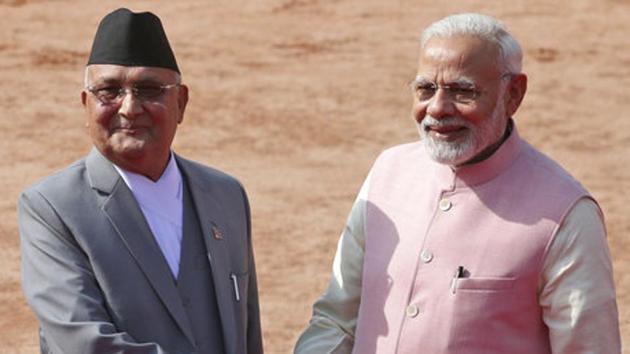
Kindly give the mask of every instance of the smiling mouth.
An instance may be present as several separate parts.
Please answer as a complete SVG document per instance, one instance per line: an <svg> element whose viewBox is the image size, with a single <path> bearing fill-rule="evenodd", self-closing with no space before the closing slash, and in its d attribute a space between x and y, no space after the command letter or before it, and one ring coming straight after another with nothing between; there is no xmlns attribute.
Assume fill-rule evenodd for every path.
<svg viewBox="0 0 630 354"><path fill-rule="evenodd" d="M148 128L137 126L134 126L130 127L118 127L113 130L117 132L123 133L129 135L137 135L146 130Z"/></svg>
<svg viewBox="0 0 630 354"><path fill-rule="evenodd" d="M452 126L426 126L425 130L430 137L434 139L442 140L447 141L452 141L460 138L466 134L469 128L462 126L458 126L454 125Z"/></svg>

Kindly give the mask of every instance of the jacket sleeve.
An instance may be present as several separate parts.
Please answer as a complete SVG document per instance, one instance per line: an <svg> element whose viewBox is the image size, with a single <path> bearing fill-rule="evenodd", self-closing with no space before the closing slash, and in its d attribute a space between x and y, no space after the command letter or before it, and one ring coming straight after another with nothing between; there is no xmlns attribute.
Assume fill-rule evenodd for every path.
<svg viewBox="0 0 630 354"><path fill-rule="evenodd" d="M253 248L251 229L251 215L250 208L247 196L242 186L241 189L245 206L247 227L248 245L248 263L250 268L249 275L249 280L247 298L247 341L246 345L248 354L263 354L263 346L258 293L257 283L257 279Z"/></svg>
<svg viewBox="0 0 630 354"><path fill-rule="evenodd" d="M19 224L21 239L21 267L23 288L27 301L33 310L40 323L40 339L42 349L54 353L74 354L99 353L126 353L159 354L165 353L156 343L138 343L128 334L120 331L112 324L102 294L88 258L54 208L38 190L32 189L21 195L18 206Z"/></svg>
<svg viewBox="0 0 630 354"><path fill-rule="evenodd" d="M577 202L565 218L549 248L545 260L541 282L539 302L543 311L543 319L549 330L551 347L554 354L599 353L621 354L620 334L611 260L606 240L606 233L601 212L596 204L587 197Z"/></svg>
<svg viewBox="0 0 630 354"><path fill-rule="evenodd" d="M348 354L352 352L361 293L365 238L364 229L367 191L369 187L369 175L355 201L347 221L346 226L340 237L333 263L333 268L330 281L327 290L314 304L312 317L308 326L299 338L294 351L297 354Z"/></svg>

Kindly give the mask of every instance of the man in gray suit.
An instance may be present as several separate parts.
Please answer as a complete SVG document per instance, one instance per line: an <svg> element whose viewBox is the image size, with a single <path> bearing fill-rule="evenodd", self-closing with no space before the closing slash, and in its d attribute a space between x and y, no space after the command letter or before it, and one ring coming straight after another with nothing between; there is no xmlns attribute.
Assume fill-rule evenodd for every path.
<svg viewBox="0 0 630 354"><path fill-rule="evenodd" d="M105 17L99 25L86 70L86 87L80 95L88 116L87 125L94 147L87 156L26 190L19 201L23 288L28 302L39 320L41 352L62 354L119 353L262 353L262 344L256 278L251 240L250 211L245 191L235 178L183 158L170 151L177 125L182 122L189 89L182 84L178 66L159 19L152 13L134 13L126 9L118 9Z"/></svg>

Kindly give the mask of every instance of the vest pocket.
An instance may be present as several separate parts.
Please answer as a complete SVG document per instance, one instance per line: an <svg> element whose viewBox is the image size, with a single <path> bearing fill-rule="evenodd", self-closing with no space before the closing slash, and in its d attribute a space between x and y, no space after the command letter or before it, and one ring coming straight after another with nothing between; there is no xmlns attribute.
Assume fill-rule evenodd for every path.
<svg viewBox="0 0 630 354"><path fill-rule="evenodd" d="M516 277L473 277L469 278L457 278L456 288L457 290L468 291L503 291L512 289L516 280Z"/></svg>
<svg viewBox="0 0 630 354"><path fill-rule="evenodd" d="M462 353L467 352L472 348L479 348L478 353L515 353L519 351L498 351L497 348L510 348L511 345L503 346L515 341L513 334L521 330L523 314L528 308L528 298L516 291L521 289L518 277L472 277L472 278L458 278L456 293L452 296L447 297L444 313L450 328L446 335L446 340L453 352Z"/></svg>

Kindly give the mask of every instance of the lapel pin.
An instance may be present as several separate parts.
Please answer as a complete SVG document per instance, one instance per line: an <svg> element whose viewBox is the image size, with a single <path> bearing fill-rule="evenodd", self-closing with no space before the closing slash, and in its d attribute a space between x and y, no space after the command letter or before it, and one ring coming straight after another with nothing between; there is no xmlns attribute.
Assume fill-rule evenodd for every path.
<svg viewBox="0 0 630 354"><path fill-rule="evenodd" d="M211 227L212 231L213 237L218 240L222 240L224 237L224 236L219 227L213 222Z"/></svg>

